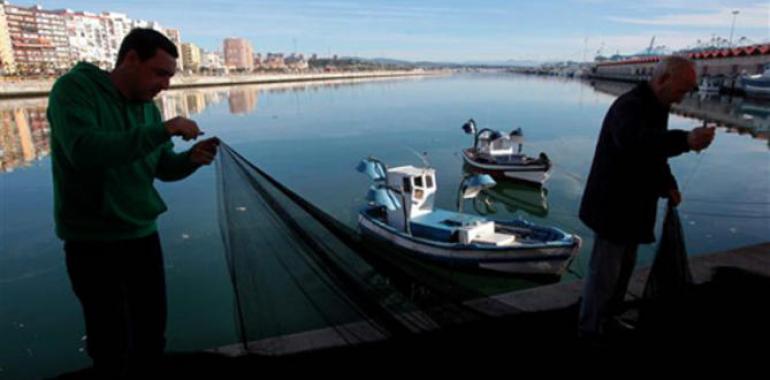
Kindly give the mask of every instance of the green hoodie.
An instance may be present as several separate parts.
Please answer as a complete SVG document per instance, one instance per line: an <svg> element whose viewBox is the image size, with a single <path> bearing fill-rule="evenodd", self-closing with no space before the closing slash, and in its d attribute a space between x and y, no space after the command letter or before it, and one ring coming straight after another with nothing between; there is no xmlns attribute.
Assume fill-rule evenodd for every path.
<svg viewBox="0 0 770 380"><path fill-rule="evenodd" d="M166 181L180 180L193 173L199 167L189 161L189 151L179 154L173 152L173 144L163 125L160 113L153 102L134 102L126 100L112 83L108 73L89 63L79 63L69 72L57 80L50 94L47 114L51 129L51 155L54 190L54 210L57 234L61 239L78 241L89 240L111 241L144 237L156 231L156 217L167 209L153 185L154 178Z"/></svg>

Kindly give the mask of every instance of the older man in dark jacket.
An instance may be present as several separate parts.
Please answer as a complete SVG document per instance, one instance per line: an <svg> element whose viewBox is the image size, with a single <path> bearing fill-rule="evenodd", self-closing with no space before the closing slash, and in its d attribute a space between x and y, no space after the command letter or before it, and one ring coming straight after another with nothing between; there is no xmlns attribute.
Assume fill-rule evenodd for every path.
<svg viewBox="0 0 770 380"><path fill-rule="evenodd" d="M635 263L638 244L655 242L654 229L658 198L665 197L674 205L681 203L681 194L667 162L668 158L692 150L698 151L708 146L713 139L714 128L696 128L692 131L667 130L668 116L671 104L680 102L686 93L695 88L696 76L694 65L683 57L666 57L659 62L650 81L640 84L632 90L616 99L607 113L599 137L591 170L581 204L580 219L595 232L595 241L581 306L579 330L582 336L594 336L602 334L606 323L623 300Z"/></svg>

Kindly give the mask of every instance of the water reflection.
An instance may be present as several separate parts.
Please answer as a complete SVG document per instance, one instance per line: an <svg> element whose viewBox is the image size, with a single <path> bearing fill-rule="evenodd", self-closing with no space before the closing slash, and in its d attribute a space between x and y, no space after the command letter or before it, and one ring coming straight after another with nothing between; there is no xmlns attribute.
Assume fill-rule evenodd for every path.
<svg viewBox="0 0 770 380"><path fill-rule="evenodd" d="M537 186L533 184L511 180L501 179L497 179L495 186L481 191L479 195L473 199L473 210L480 215L492 215L497 214L504 210L509 214L513 214L520 211L529 215L546 218L548 214L548 201L547 197L548 191L544 186ZM479 172L468 165L463 163L463 171L465 175L471 175Z"/></svg>
<svg viewBox="0 0 770 380"><path fill-rule="evenodd" d="M496 186L490 189L484 190L473 202L474 210L481 215L489 215L498 213L501 206L508 212L512 214L521 211L532 216L545 217L548 215L547 188L536 187L525 184L499 182Z"/></svg>
<svg viewBox="0 0 770 380"><path fill-rule="evenodd" d="M164 119L168 119L179 116L190 118L195 115L203 112L208 107L218 103L228 96L228 91L225 89L214 90L210 89L206 90L191 89L189 90L183 90L166 92L154 101L160 110Z"/></svg>
<svg viewBox="0 0 770 380"><path fill-rule="evenodd" d="M672 112L681 116L715 123L724 128L724 132L749 135L753 138L768 141L768 148L770 148L770 101L705 93L691 93L679 104L672 106ZM634 85L629 83L609 81L592 81L591 84L597 91L617 96L629 91Z"/></svg>
<svg viewBox="0 0 770 380"><path fill-rule="evenodd" d="M319 91L325 88L347 87L374 81L391 81L420 80L420 78L378 78L315 82L284 83L171 90L155 100L165 119L181 116L192 118L212 106L227 100L229 113L239 115L250 114L258 111L259 97L275 93ZM29 166L48 156L50 129L45 115L47 98L0 100L0 174ZM692 94L672 111L686 117L709 120L723 126L728 133L746 134L753 138L767 141L770 149L770 102L763 102L759 100ZM596 91L620 96L634 85L620 82L594 81L590 83Z"/></svg>
<svg viewBox="0 0 770 380"><path fill-rule="evenodd" d="M0 119L2 123L0 127L0 173L11 172L16 169L30 166L35 162L47 156L50 152L49 141L50 130L46 116L46 100L25 100L23 101L8 101L0 102Z"/></svg>
<svg viewBox="0 0 770 380"><path fill-rule="evenodd" d="M313 91L317 91L322 88L337 88L355 85L366 82L405 80L390 78L368 78L366 79L345 79L323 82L306 82L232 86L173 90L165 92L155 100L164 120L179 116L191 118L204 112L207 108L227 100L229 112L235 115L242 115L256 112L260 94ZM16 99L0 100L0 173L5 173L30 166L49 155L50 151L49 142L50 129L46 116L47 98L36 98L32 99ZM411 78L408 80L419 80L419 78Z"/></svg>
<svg viewBox="0 0 770 380"><path fill-rule="evenodd" d="M231 114L247 114L256 111L258 93L257 91L253 91L246 89L232 89L228 97L229 110Z"/></svg>

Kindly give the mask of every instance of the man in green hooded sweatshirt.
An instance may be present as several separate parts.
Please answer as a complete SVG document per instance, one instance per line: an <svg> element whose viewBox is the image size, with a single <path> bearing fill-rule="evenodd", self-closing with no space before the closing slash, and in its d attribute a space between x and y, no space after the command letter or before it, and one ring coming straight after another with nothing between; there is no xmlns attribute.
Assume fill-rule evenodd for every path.
<svg viewBox="0 0 770 380"><path fill-rule="evenodd" d="M86 328L87 350L94 363L94 369L100 377L137 376L158 364L164 350L166 321L166 295L162 252L156 224L157 216L167 209L153 185L154 180L175 181L189 176L201 166L210 164L215 157L219 141L215 138L200 141L184 153L174 153L171 137L178 136L186 140L196 139L202 133L194 121L180 117L164 121L152 100L157 94L169 87L170 78L174 75L178 53L174 44L159 32L149 29L134 29L122 41L114 71L106 72L91 64L82 62L56 81L49 98L48 117L51 127L51 154L54 190L54 210L57 234L64 242L67 269L74 292L82 304Z"/></svg>

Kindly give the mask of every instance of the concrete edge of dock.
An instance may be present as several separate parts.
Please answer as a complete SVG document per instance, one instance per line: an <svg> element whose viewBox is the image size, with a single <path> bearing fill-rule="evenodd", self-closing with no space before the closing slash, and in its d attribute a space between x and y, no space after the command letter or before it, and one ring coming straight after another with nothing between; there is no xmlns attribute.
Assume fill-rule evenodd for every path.
<svg viewBox="0 0 770 380"><path fill-rule="evenodd" d="M738 268L764 276L770 277L770 242L753 245L719 252L689 256L689 264L693 277L694 284L699 285L711 281L716 269L722 267ZM559 283L491 297L495 300L511 306L515 310L519 310L523 312L539 312L564 308L579 302L583 285L583 280L578 280L571 282ZM630 281L627 296L627 300L641 297L651 268L649 266L636 269ZM485 300L473 301L483 305Z"/></svg>
<svg viewBox="0 0 770 380"><path fill-rule="evenodd" d="M502 317L516 315L553 312L573 307L580 301L583 279L569 282L558 283L466 302L466 305L488 315ZM741 269L770 279L770 242L713 253L689 256L689 264L693 277L694 285L702 285L711 281L717 269L726 267ZM345 345L333 327L248 343L248 348L239 343L210 349L204 352L236 357L247 354L274 355L292 354ZM626 300L631 300L641 297L650 271L650 267L644 267L636 270L630 282ZM358 329L359 333L372 337L367 341L377 341L386 339L377 332L366 330L366 324L352 324L344 329Z"/></svg>

